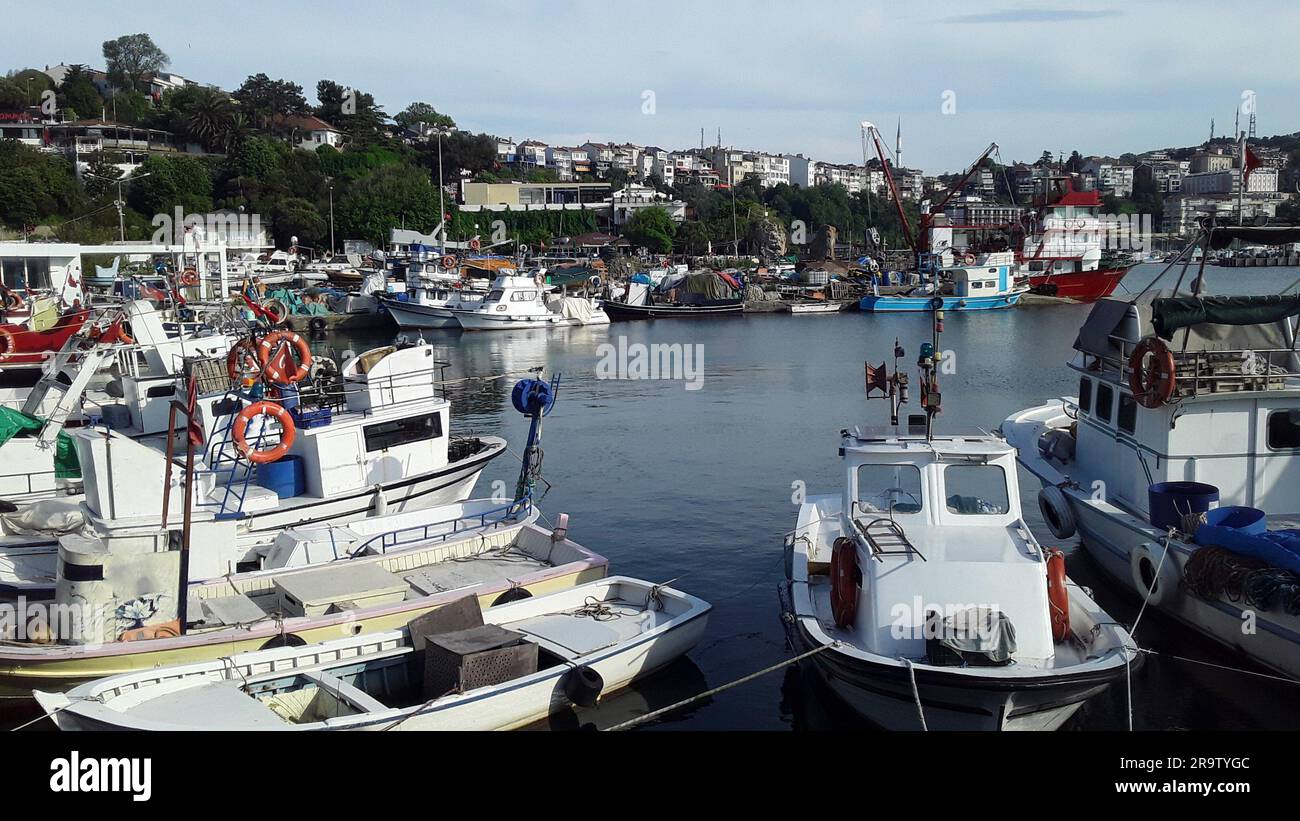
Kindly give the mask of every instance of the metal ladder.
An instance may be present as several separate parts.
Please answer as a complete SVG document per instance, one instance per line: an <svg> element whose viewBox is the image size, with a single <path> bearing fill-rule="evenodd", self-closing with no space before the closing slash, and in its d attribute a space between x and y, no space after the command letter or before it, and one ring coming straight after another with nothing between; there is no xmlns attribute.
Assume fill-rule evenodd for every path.
<svg viewBox="0 0 1300 821"><path fill-rule="evenodd" d="M225 423L210 440L203 457L211 473L218 477L225 476L225 487L221 502L215 516L217 520L244 518L243 507L253 475L253 465L239 450L233 441L232 430L238 410L227 415ZM223 396L222 402L233 402L242 405L243 400L250 398L232 389ZM252 444L255 449L260 445L265 434L264 428Z"/></svg>
<svg viewBox="0 0 1300 821"><path fill-rule="evenodd" d="M34 418L41 418L40 410L51 391L58 391L59 397L54 408L44 418L42 427L37 438L37 447L44 449L53 446L65 426L68 419L81 401L91 381L98 372L105 359L112 355L110 351L97 346L86 349L82 347L82 341L74 335L47 365L40 379L30 392L23 405L22 412ZM69 383L60 382L59 376L75 366Z"/></svg>

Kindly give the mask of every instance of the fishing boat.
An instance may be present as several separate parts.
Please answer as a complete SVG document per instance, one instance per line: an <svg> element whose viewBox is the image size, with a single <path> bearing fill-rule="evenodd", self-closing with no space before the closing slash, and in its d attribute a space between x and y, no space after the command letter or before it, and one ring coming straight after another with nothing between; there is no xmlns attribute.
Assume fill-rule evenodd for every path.
<svg viewBox="0 0 1300 821"><path fill-rule="evenodd" d="M455 257L447 255L439 262L428 261L426 252L413 252L412 257L405 261L405 293L400 295L378 295L380 305L401 329L459 328L460 324L450 311L458 309L471 309L481 306L489 290L487 280L463 277L457 269Z"/></svg>
<svg viewBox="0 0 1300 821"><path fill-rule="evenodd" d="M190 528L200 554L219 557L219 566L258 563L260 552L286 527L331 523L450 504L467 499L485 465L505 451L506 441L496 437L451 435L450 402L439 394L442 367L427 344L376 348L350 360L339 370L327 367L316 372L305 342L291 332L275 331L243 340L224 357L188 360L183 378L163 376L154 394L148 378L122 377L126 395L149 398L149 402L131 404L116 428L79 428L68 433L85 489L76 506L83 525L102 538L151 542L177 519L183 506L195 509ZM60 536L33 525L34 532L0 536L0 558L10 549L22 551L26 565L56 563ZM48 450L56 434L43 429L35 439L14 439L4 445L39 450L43 436ZM182 482L176 454L184 452L194 480ZM253 379L243 369L264 354ZM281 394L277 402L266 397L272 385ZM178 411L191 417L177 425Z"/></svg>
<svg viewBox="0 0 1300 821"><path fill-rule="evenodd" d="M490 291L478 305L446 309L465 331L510 330L540 328L608 325L611 321L599 301L590 297L554 295L547 299L544 272L538 271L534 276L519 276L511 272L503 273L494 280Z"/></svg>
<svg viewBox="0 0 1300 821"><path fill-rule="evenodd" d="M1070 177L1050 176L1041 179L1035 201L1036 210L1028 215L1021 270L1035 294L1089 302L1109 296L1135 263L1105 256L1105 241L1111 227L1102 222L1098 215L1103 205L1097 190L1075 191Z"/></svg>
<svg viewBox="0 0 1300 821"><path fill-rule="evenodd" d="M522 727L575 706L585 707L682 657L698 644L706 629L710 604L675 589L625 577L611 577L557 592L480 610L477 598L454 602L416 618L400 629L332 640L307 647L286 647L234 654L224 659L124 674L84 684L65 694L38 691L34 696L61 730L507 730Z"/></svg>
<svg viewBox="0 0 1300 821"><path fill-rule="evenodd" d="M795 314L832 314L840 312L844 304L835 301L817 300L809 300L807 301L799 301L790 303L790 313Z"/></svg>
<svg viewBox="0 0 1300 821"><path fill-rule="evenodd" d="M1122 586L1134 592L1149 607L1281 674L1300 679L1300 509L1294 485L1300 470L1300 366L1296 354L1295 318L1300 312L1294 284L1280 294L1218 296L1204 293L1204 260L1236 240L1277 246L1300 239L1300 226L1217 226L1207 221L1193 245L1169 263L1142 295L1098 301L1079 331L1069 367L1078 378L1078 393L1011 414L1000 430L1018 448L1020 463L1042 483L1039 502L1046 523L1058 539L1078 535L1085 550ZM1172 289L1161 285L1179 271Z"/></svg>
<svg viewBox="0 0 1300 821"><path fill-rule="evenodd" d="M940 311L935 311L933 340L922 345L919 359L922 414L911 415L899 426L899 408L909 397L908 377L898 367L904 352L895 342L893 374L885 364L866 367L868 399L878 393L890 403L890 426L874 428L855 427L841 432L844 485L841 494L808 496L785 543L786 581L779 587L784 629L794 652L808 655L801 663L860 715L888 729L987 730L1054 729L1138 662L1136 647L1125 631L1097 605L1088 592L1067 578L1063 553L1039 545L1021 516L1014 449L1001 439L983 432L937 434L932 425L941 405L938 381Z"/></svg>
<svg viewBox="0 0 1300 821"><path fill-rule="evenodd" d="M22 368L39 370L51 354L61 349L68 339L79 332L92 315L90 308L77 308L59 312L54 300L44 300L48 305L45 309L35 308L35 313L24 322L0 324L0 367L6 374Z"/></svg>
<svg viewBox="0 0 1300 821"><path fill-rule="evenodd" d="M945 268L938 267L938 255L921 254L918 259L919 268L928 280L904 293L893 295L868 294L860 299L859 306L863 312L928 312L938 308L945 311L970 311L1008 308L1016 305L1029 287L1015 281L1014 274L1016 264L1012 251L986 253L972 258L971 264Z"/></svg>
<svg viewBox="0 0 1300 821"><path fill-rule="evenodd" d="M604 308L611 318L621 320L731 316L740 316L743 310L742 286L734 277L724 272L707 271L686 273L674 270L654 284L648 276L640 282L636 276L627 282L621 299L608 299L604 301Z"/></svg>

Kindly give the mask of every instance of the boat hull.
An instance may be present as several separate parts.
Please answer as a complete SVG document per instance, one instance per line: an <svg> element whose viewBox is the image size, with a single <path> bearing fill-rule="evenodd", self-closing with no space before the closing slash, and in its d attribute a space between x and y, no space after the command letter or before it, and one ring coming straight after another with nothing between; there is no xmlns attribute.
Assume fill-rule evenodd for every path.
<svg viewBox="0 0 1300 821"><path fill-rule="evenodd" d="M1110 295L1115 289L1128 271L1128 267L1113 267L1089 271L1031 275L1029 281L1032 290L1036 293L1084 302L1099 300ZM1050 289L1055 289L1050 293L1046 293Z"/></svg>
<svg viewBox="0 0 1300 821"><path fill-rule="evenodd" d="M743 302L735 299L713 303L702 303L698 305L630 305L625 303L606 301L603 306L607 314L614 320L635 320L657 318L689 318L727 316L741 316L743 309Z"/></svg>
<svg viewBox="0 0 1300 821"><path fill-rule="evenodd" d="M916 686L922 705L926 730L985 731L1055 730L1065 723L1087 700L1101 693L1116 679L1125 675L1123 666L1083 673L1075 672L1051 675L1006 677L958 675L919 665L915 670ZM830 647L803 661L802 666L822 680L841 700L866 720L890 730L922 730L922 724L908 669L895 664L874 663ZM785 634L796 654L808 653L825 645L811 634L795 615L790 581L779 587ZM1139 655L1130 664L1135 671L1142 661Z"/></svg>
<svg viewBox="0 0 1300 821"><path fill-rule="evenodd" d="M1151 600L1147 606L1263 666L1295 679L1300 679L1300 618L1275 611L1254 609L1248 612L1236 603L1220 600L1205 600L1192 595L1181 582L1172 593ZM1135 596L1145 599L1147 592L1133 572L1132 553L1143 545L1163 545L1167 537L1153 528L1145 521L1116 508L1094 503L1078 489L1065 484L1061 489L1074 515L1083 548L1112 579ZM1056 484L1060 481L1053 467L1038 456L1034 443L1045 426L1026 421L1026 411L1004 422L1004 432L1019 445L1020 463L1043 484ZM1185 566L1196 548L1171 539L1169 558L1176 563L1170 577L1182 579ZM1256 626L1252 633L1242 629L1247 622Z"/></svg>
<svg viewBox="0 0 1300 821"><path fill-rule="evenodd" d="M933 310L933 296L880 296L870 295L862 298L859 304L860 310L867 312L929 312ZM1020 300L1022 293L1018 292L995 296L967 297L943 297L942 311L971 311L1000 309L1014 307Z"/></svg>
<svg viewBox="0 0 1300 821"><path fill-rule="evenodd" d="M507 314L495 315L472 311L454 311L453 315L465 331L485 331L518 330L549 328L578 327L609 324L609 318L594 317L589 321L585 322L557 315L542 317L512 317Z"/></svg>
<svg viewBox="0 0 1300 821"><path fill-rule="evenodd" d="M380 303L392 319L400 328L423 329L452 329L460 327L460 323L446 308L423 305L417 303L381 298Z"/></svg>
<svg viewBox="0 0 1300 821"><path fill-rule="evenodd" d="M309 644L404 627L415 617L465 596L470 591L461 588L385 606L321 617L292 617L279 623L269 620L243 628L230 628L176 637L92 646L39 646L0 647L0 699L30 699L32 690L61 691L90 680L166 666L206 661L237 653L256 651L278 636L292 634ZM482 608L490 608L499 596L517 585L536 597L605 578L609 562L603 557L585 550L586 558L516 579L481 583L472 589Z"/></svg>

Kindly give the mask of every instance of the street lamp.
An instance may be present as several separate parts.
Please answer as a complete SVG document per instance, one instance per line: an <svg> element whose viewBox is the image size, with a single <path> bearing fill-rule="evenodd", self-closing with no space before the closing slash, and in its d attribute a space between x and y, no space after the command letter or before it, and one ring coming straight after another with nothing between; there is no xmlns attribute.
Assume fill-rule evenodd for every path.
<svg viewBox="0 0 1300 821"><path fill-rule="evenodd" d="M329 196L330 228L330 254L332 255L336 252L335 239L334 211L333 194L334 187L332 183L332 178L329 178L329 186L328 184Z"/></svg>
<svg viewBox="0 0 1300 821"><path fill-rule="evenodd" d="M120 241L125 242L124 225L124 202L122 196L122 183L128 179L132 180L141 179L150 176L152 172L148 172L143 174L133 175L129 178L124 177L120 178L116 181L118 195L115 204L118 212L119 220L119 235Z"/></svg>
<svg viewBox="0 0 1300 821"><path fill-rule="evenodd" d="M440 238L442 255L446 254L446 213L444 203L444 187L441 142L443 136L455 131L455 127L439 127L436 132L438 157L439 191Z"/></svg>

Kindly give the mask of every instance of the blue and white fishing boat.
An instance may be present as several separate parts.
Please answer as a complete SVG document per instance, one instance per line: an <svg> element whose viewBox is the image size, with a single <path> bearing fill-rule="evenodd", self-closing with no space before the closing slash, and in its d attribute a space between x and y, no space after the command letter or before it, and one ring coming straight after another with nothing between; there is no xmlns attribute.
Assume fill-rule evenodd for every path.
<svg viewBox="0 0 1300 821"><path fill-rule="evenodd" d="M1015 282L1016 261L1011 251L998 251L975 256L969 255L963 259L964 264L946 268L938 267L939 255L922 254L920 268L923 275L932 272L929 280L906 294L882 296L873 294L863 297L859 302L860 310L874 312L925 312L939 308L946 311L967 311L1006 308L1016 305L1028 288L1027 284Z"/></svg>

